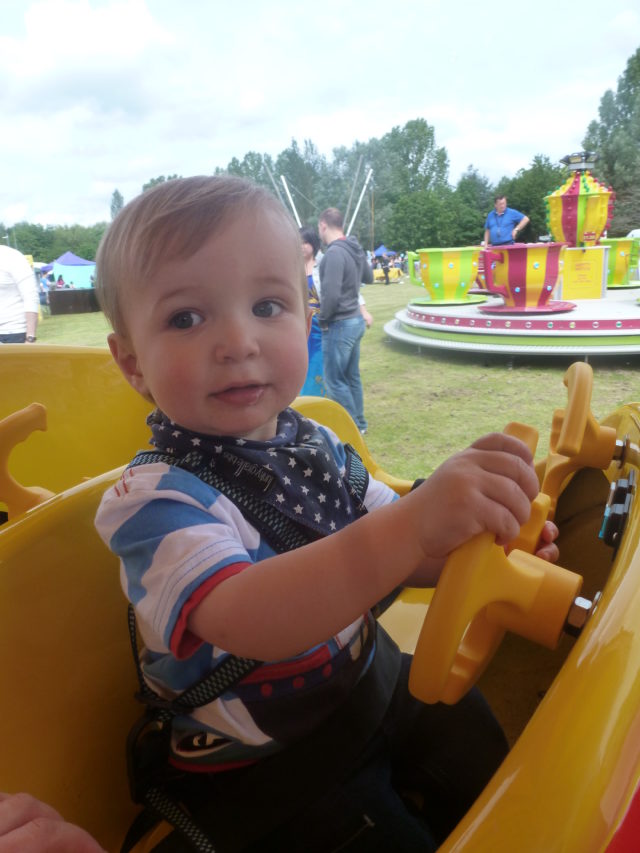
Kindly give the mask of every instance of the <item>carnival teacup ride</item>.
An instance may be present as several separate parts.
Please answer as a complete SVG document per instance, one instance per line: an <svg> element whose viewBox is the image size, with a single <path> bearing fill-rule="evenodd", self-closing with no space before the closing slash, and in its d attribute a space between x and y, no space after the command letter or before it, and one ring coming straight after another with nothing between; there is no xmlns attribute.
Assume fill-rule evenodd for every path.
<svg viewBox="0 0 640 853"><path fill-rule="evenodd" d="M640 279L640 237L632 237L632 246L630 256L630 282L638 283Z"/></svg>
<svg viewBox="0 0 640 853"><path fill-rule="evenodd" d="M609 246L607 273L607 288L634 287L638 287L640 282L630 280L631 266L631 262L634 242L632 238L606 238L599 241L602 245Z"/></svg>
<svg viewBox="0 0 640 853"><path fill-rule="evenodd" d="M490 576L486 583L464 573L466 588L457 593L455 555L443 574L431 615L449 611L456 630L432 648L436 667L425 666L424 639L418 645L412 681L429 701L456 698L442 693L458 687L461 670L468 684L481 673L504 630L539 623L553 646L565 608L573 631L585 623L578 640L564 638L553 652L508 634L479 682L507 728L513 747L503 766L441 850L506 850L543 851L627 850L640 825L640 523L634 480L639 463L640 404L625 405L599 424L589 412L590 369L581 364L568 375L569 405L555 413L549 454L538 463L542 494L551 493L547 506L534 512L538 522L557 500L554 517L560 528L560 575L566 569L571 589L563 591L560 611L545 579L549 570L516 554L513 573L525 583L523 593L500 561L497 574L508 581L510 602L487 603L492 571L491 543L471 543L472 563ZM117 563L93 530L93 514L103 492L120 474L123 464L146 442L145 401L137 403L105 351L75 352L42 347L0 347L0 379L8 378L5 408L27 408L19 378L29 365L31 403L54 398L46 432L36 431L7 454L14 481L56 492L0 526L0 664L4 698L0 718L5 738L0 773L0 790L27 790L54 805L67 818L86 827L108 851L117 850L137 809L128 798L124 752L124 736L141 711L132 698L137 686L128 641L125 603L119 587ZM421 622L430 593L410 590L387 612L385 623L408 651L416 646L418 630L406 631L408 621ZM354 424L340 408L312 398L295 403L307 414L323 420L359 447L368 466L375 466ZM107 420L93 434L85 428L88 411L110 412L118 449L110 447ZM86 375L81 397L67 381L52 389L51 376L68 376L72 365L76 376ZM466 619L486 646L479 650L456 636ZM102 458L117 458L116 467L101 474L85 473ZM160 828L135 849L148 851L167 828ZM73 452L85 460L71 474L63 469ZM66 453L50 453L60 429ZM573 600L582 577L582 594L597 606ZM411 484L390 479L401 493ZM66 366L58 373L50 367L58 360ZM42 389L36 388L39 357ZM66 413L59 422L55 406ZM609 546L597 537L600 527ZM545 629L549 609L552 628Z"/></svg>
<svg viewBox="0 0 640 853"><path fill-rule="evenodd" d="M566 181L544 198L547 214L547 224L554 240L575 247L593 246L597 243L611 223L615 194L611 188L604 185L593 176L586 163L577 158L573 164L575 169Z"/></svg>
<svg viewBox="0 0 640 853"><path fill-rule="evenodd" d="M483 306L481 310L495 313L551 313L569 311L575 307L574 303L555 300L551 298L560 276L564 243L515 243L482 250L485 279L487 290L503 298L503 304Z"/></svg>
<svg viewBox="0 0 640 853"><path fill-rule="evenodd" d="M445 305L470 304L487 301L485 295L469 292L476 287L479 273L478 264L480 247L456 247L452 248L426 248L407 253L409 274L412 283L427 290L428 299L412 299L411 303L416 305L427 304ZM416 265L419 270L419 278L416 272Z"/></svg>

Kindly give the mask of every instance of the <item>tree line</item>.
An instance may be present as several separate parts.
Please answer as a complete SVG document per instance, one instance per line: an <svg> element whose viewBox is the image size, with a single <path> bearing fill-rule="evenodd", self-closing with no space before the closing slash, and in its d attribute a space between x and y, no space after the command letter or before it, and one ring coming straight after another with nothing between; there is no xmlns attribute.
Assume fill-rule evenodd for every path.
<svg viewBox="0 0 640 853"><path fill-rule="evenodd" d="M543 153L536 155L528 166L519 170L514 177L503 177L494 185L471 164L454 186L449 183L449 159L445 148L436 145L435 129L422 117L393 128L382 137L335 148L330 159L321 154L310 139L300 144L295 140L275 158L252 150L214 170L214 174L228 173L248 178L274 191L289 209L288 189L302 224L316 225L318 214L329 205L341 208L349 225L355 211L367 176L372 172L351 230L365 247L373 249L381 243L399 252L424 247L477 245L482 238L484 221L496 194L506 194L510 205L526 213L531 220L522 238L531 242L548 233L544 198L571 174L563 164L555 164ZM608 236L622 236L640 225L640 48L631 56L614 92L608 89L600 100L599 117L590 123L583 139L583 147L598 154L593 176L616 191L616 206ZM93 261L102 234L108 225L107 221L91 226L44 226L22 222L7 230L0 222L0 236L37 260L52 260L68 250ZM126 202L116 188L111 199L111 219ZM179 175L154 177L142 186L142 191Z"/></svg>

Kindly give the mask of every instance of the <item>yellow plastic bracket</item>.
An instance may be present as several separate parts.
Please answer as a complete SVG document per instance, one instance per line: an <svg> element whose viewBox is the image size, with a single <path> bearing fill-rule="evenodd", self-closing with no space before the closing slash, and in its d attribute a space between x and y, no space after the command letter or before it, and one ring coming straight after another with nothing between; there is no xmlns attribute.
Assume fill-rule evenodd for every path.
<svg viewBox="0 0 640 853"><path fill-rule="evenodd" d="M25 408L13 413L0 421L0 499L7 507L8 515L10 519L23 513L53 496L53 492L37 486L26 487L17 482L9 472L8 463L9 457L15 445L25 440L35 430L46 430L46 408L38 403L33 403Z"/></svg>
<svg viewBox="0 0 640 853"><path fill-rule="evenodd" d="M591 367L584 362L576 362L569 367L563 380L568 390L568 400L566 410L556 410L553 417L550 440L550 449L540 490L550 497L549 517L553 517L559 496L566 479L575 471L584 467L607 469L613 457L616 443L616 429L599 425L590 410L593 375Z"/></svg>
<svg viewBox="0 0 640 853"><path fill-rule="evenodd" d="M515 550L507 557L503 548L495 544L493 534L486 533L475 537L451 554L444 568L425 618L413 658L409 683L411 693L426 703L444 702L452 705L464 695L481 675L508 630L552 648L557 644L569 610L583 582L580 576L523 551Z"/></svg>

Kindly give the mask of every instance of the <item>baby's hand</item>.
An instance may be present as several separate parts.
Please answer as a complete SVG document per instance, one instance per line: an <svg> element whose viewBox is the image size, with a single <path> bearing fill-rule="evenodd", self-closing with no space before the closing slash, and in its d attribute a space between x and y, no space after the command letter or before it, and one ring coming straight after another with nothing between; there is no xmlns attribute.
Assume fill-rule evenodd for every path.
<svg viewBox="0 0 640 853"><path fill-rule="evenodd" d="M468 448L447 460L417 489L404 500L419 496L422 500L419 536L425 559L431 563L446 557L449 553L475 535L484 532L494 533L498 544L504 545L516 537L521 527L529 518L532 501L538 493L539 485L533 466L533 457L525 444L517 438L501 433L492 433L479 439Z"/></svg>
<svg viewBox="0 0 640 853"><path fill-rule="evenodd" d="M557 526L551 521L546 521L543 527L535 554L539 557L553 563L557 561L559 554L559 550L555 542L559 534Z"/></svg>
<svg viewBox="0 0 640 853"><path fill-rule="evenodd" d="M104 853L103 849L82 829L65 821L53 808L26 794L8 794L0 793L0 853Z"/></svg>

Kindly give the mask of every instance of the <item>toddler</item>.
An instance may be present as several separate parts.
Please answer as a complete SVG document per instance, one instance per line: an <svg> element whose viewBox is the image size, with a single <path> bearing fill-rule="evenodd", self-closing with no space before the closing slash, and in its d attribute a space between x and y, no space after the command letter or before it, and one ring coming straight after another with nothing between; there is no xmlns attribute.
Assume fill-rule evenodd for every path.
<svg viewBox="0 0 640 853"><path fill-rule="evenodd" d="M371 609L400 585L434 585L448 554L475 534L490 530L503 545L516 536L539 489L530 453L519 440L502 434L488 434L442 464L427 480L403 498L366 474L359 492L348 477L358 462L332 431L289 408L305 381L310 314L299 233L286 211L268 191L239 178L219 176L171 180L140 195L118 213L98 251L96 291L113 329L107 342L125 379L155 407L149 421L154 454L135 460L103 498L95 521L101 537L120 559L122 587L135 609L144 646L143 671L148 684L163 697L173 698L231 656L257 659L259 666L209 704L173 720L171 763L185 772L184 795L222 849L292 851L435 850L475 799L506 753L505 737L477 689L456 705L421 705L406 690L409 662L376 623ZM220 483L235 483L261 515L261 507L300 533L302 545L292 550L275 545L268 532ZM555 558L555 528L547 524L539 556ZM223 815L233 815L233 829L225 836Z"/></svg>

